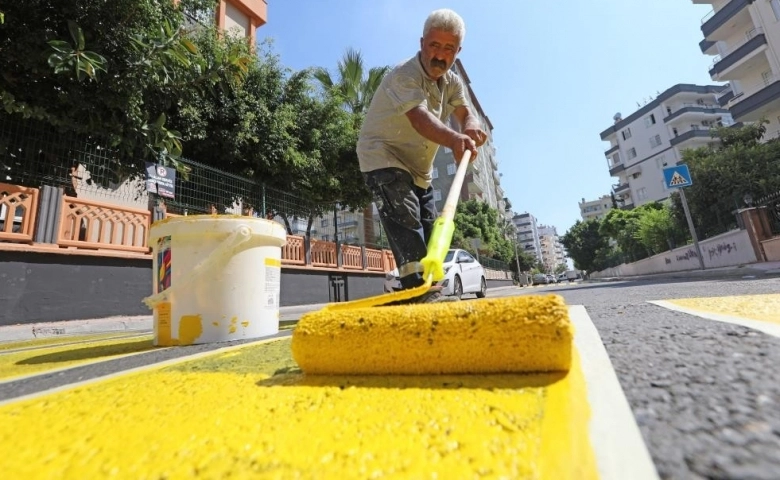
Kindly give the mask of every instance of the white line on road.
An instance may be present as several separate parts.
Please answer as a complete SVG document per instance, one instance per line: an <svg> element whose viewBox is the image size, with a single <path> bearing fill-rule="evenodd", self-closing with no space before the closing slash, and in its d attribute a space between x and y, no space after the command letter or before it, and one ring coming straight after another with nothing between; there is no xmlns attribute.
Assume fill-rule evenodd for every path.
<svg viewBox="0 0 780 480"><path fill-rule="evenodd" d="M649 303L672 310L710 320L733 324L750 328L776 337L780 337L780 324L776 324L759 320L755 320L703 311L687 307L680 306L668 301L647 301Z"/></svg>
<svg viewBox="0 0 780 480"><path fill-rule="evenodd" d="M624 394L603 343L584 306L576 305L569 307L570 317L575 329L574 343L580 357L581 364L587 387L587 394L592 416L590 426L590 438L597 461L600 480L658 480L659 476L636 422L630 406Z"/></svg>

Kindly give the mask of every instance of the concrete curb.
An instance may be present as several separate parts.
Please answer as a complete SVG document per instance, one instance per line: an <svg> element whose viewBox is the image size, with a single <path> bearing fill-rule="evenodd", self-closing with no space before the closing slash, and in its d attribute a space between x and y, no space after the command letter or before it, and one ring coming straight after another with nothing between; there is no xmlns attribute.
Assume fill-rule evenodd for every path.
<svg viewBox="0 0 780 480"><path fill-rule="evenodd" d="M148 314L143 316L119 316L96 319L78 320L73 320L4 326L0 326L0 342L21 341L72 335L78 335L127 331L151 331L153 327L153 316ZM327 305L323 303L280 307L280 325L287 326L296 323L302 314L319 309ZM489 291L494 292L512 289L521 289L517 286L490 287Z"/></svg>
<svg viewBox="0 0 780 480"><path fill-rule="evenodd" d="M594 283L662 279L688 279L737 278L746 278L775 277L780 276L780 269L776 268L763 269L750 265L743 266L716 268L712 269L674 272L632 276L625 276L598 278L592 278L584 281L590 283Z"/></svg>

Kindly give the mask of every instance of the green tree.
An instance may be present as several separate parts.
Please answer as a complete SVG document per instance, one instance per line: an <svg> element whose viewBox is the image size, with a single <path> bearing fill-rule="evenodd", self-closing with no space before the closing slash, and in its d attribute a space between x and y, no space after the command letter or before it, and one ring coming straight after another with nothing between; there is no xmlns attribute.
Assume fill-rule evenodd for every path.
<svg viewBox="0 0 780 480"><path fill-rule="evenodd" d="M574 262L575 268L589 272L601 270L607 266L605 262L606 254L609 250L607 239L600 232L601 223L597 220L578 221L561 237L561 242L567 251L568 255Z"/></svg>
<svg viewBox="0 0 780 480"><path fill-rule="evenodd" d="M480 239L479 254L485 256L497 259L508 263L514 260L514 244L504 236L501 220L504 217L487 203L472 199L458 204L454 220L455 230L452 243L453 247L466 249L474 253L474 249L471 243L471 239Z"/></svg>
<svg viewBox="0 0 780 480"><path fill-rule="evenodd" d="M684 150L682 163L688 164L693 182L685 191L692 218L700 238L706 238L737 227L734 211L745 206L744 195L749 194L756 199L780 190L780 141L773 139L763 143L759 142L765 133L765 120L758 123L737 128L724 127L716 129L713 135L720 139L720 145ZM676 219L681 228L688 230L679 195L676 191L672 196Z"/></svg>
<svg viewBox="0 0 780 480"><path fill-rule="evenodd" d="M168 120L182 104L199 95L213 95L213 88L228 88L243 77L249 60L248 46L232 48L224 57L205 58L184 30L182 8L197 11L212 8L215 0L185 0L177 6L173 2L146 0L118 0L110 2L95 0L32 0L10 3L3 9L10 21L0 25L0 102L5 113L19 118L41 121L67 135L85 136L116 151L116 157L111 165L90 172L93 179L101 183L118 182L141 171L145 160L169 159L174 165L182 150L182 132L169 128Z"/></svg>
<svg viewBox="0 0 780 480"><path fill-rule="evenodd" d="M346 109L356 114L364 114L369 106L374 95L384 77L391 68L388 66L372 67L367 70L361 53L353 48L348 48L337 65L335 77L324 67L318 67L313 70L314 77L327 92L340 100Z"/></svg>
<svg viewBox="0 0 780 480"><path fill-rule="evenodd" d="M652 254L657 254L675 248L678 242L685 239L685 232L681 230L676 222L671 208L661 204L660 208L644 208L638 209L640 214L636 223L637 228L635 234L635 238Z"/></svg>
<svg viewBox="0 0 780 480"><path fill-rule="evenodd" d="M611 238L615 240L627 264L648 257L648 251L637 238L637 233L639 226L639 219L642 215L642 211L638 209L629 210L611 209L606 215L600 224L600 234L605 238Z"/></svg>

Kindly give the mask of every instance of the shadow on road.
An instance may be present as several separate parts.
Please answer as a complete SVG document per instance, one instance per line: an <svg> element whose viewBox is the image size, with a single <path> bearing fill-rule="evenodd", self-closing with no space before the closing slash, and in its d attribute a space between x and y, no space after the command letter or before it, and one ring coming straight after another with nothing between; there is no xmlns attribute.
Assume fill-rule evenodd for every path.
<svg viewBox="0 0 780 480"><path fill-rule="evenodd" d="M115 345L107 345L76 349L36 356L15 362L18 365L29 365L66 362L92 359L131 353L141 352L154 349L151 338L145 340Z"/></svg>

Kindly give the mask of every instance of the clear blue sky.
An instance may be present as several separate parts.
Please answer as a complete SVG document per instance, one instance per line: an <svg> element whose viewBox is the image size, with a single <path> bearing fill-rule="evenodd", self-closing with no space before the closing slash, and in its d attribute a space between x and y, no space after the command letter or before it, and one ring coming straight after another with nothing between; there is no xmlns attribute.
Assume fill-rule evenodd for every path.
<svg viewBox="0 0 780 480"><path fill-rule="evenodd" d="M608 144L600 140L599 133L612 124L612 116L619 111L625 117L637 109L637 103L677 83L713 84L707 73L711 60L698 49L702 36L699 23L711 7L693 4L688 0L576 0L554 1L504 0L453 0L446 2L427 0L268 0L268 23L258 30L257 39L273 38L275 50L284 65L295 70L321 65L332 71L348 46L360 50L369 66L393 65L417 53L423 22L430 11L444 7L457 11L466 21L466 36L459 56L470 78L474 92L493 125L502 185L516 212L530 211L542 223L556 226L561 235L580 218L578 204L582 197L590 200L609 193L612 182L604 154Z"/></svg>

